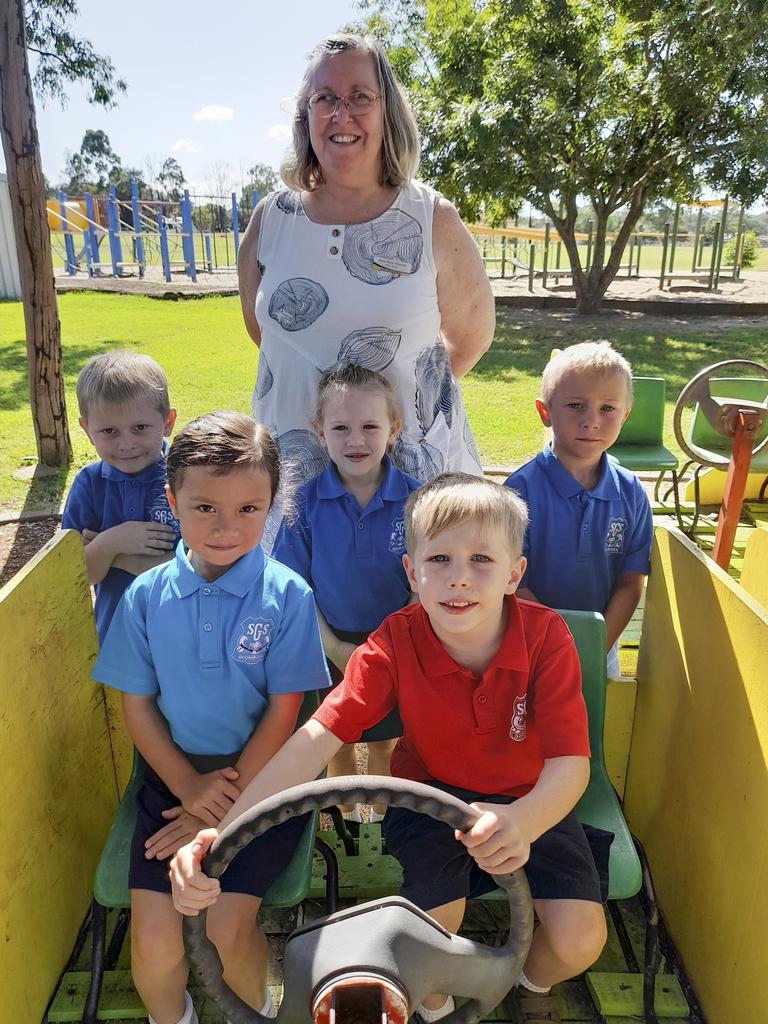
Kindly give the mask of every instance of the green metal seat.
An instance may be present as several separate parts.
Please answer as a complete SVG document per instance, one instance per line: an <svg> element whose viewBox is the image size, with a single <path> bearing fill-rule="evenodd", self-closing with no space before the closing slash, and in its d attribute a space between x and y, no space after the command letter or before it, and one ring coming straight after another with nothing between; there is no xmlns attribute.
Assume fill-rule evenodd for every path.
<svg viewBox="0 0 768 1024"><path fill-rule="evenodd" d="M136 798L143 780L145 762L135 750L131 777L119 805L103 848L94 879L94 895L92 907L92 941L93 949L90 986L82 1018L82 1024L95 1024L105 965L106 927L106 912L108 908L119 909L131 907L128 880L131 844L137 815ZM318 820L318 814L313 812L289 864L268 890L263 901L263 906L272 908L291 907L301 902L310 890L314 849ZM306 692L299 714L298 725L307 720L318 706L318 697L315 691Z"/></svg>
<svg viewBox="0 0 768 1024"><path fill-rule="evenodd" d="M678 458L663 445L663 431L666 391L664 378L646 377L633 377L634 396L632 408L629 416L623 425L617 441L608 451L625 468L634 472L656 472L677 471Z"/></svg>
<svg viewBox="0 0 768 1024"><path fill-rule="evenodd" d="M768 398L768 379L761 377L745 377L741 378L713 378L710 382L710 394L719 398L740 399L763 402ZM688 433L688 441L695 445L721 455L729 459L732 447L732 439L720 435L711 426L697 403L695 407ZM768 473L768 446L753 458L750 465L750 471L757 473ZM768 419L763 425L754 441L755 446L768 436Z"/></svg>

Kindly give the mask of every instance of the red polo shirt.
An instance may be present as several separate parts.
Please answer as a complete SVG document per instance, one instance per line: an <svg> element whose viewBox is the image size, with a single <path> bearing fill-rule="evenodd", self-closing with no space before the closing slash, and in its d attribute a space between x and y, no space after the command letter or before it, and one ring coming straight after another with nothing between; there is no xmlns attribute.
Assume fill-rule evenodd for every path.
<svg viewBox="0 0 768 1024"><path fill-rule="evenodd" d="M563 620L549 608L511 596L507 598L508 624L501 646L480 679L459 665L440 644L420 603L411 605L387 617L379 628L352 654L342 683L326 697L314 717L343 742L354 742L397 704L404 732L394 751L391 764L392 775L417 781L434 780L478 792L519 797L529 792L539 778L545 759L570 755L589 757L587 715L581 692L581 671L574 642Z"/></svg>

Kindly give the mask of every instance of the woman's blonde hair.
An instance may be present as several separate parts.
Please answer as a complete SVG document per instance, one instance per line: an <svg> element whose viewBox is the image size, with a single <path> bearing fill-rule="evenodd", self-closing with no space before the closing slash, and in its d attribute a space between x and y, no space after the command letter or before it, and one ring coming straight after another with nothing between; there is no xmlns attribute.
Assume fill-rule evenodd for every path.
<svg viewBox="0 0 768 1024"><path fill-rule="evenodd" d="M286 184L296 191L313 191L324 181L322 169L311 145L308 118L308 100L311 94L313 77L317 67L324 58L348 51L368 53L372 56L378 77L380 101L382 106L382 126L383 136L379 184L400 187L409 183L415 174L420 154L420 141L417 127L404 92L396 77L380 41L370 34L365 36L349 33L338 33L322 40L312 49L296 100L296 107L293 122L293 139L281 166L281 175Z"/></svg>
<svg viewBox="0 0 768 1024"><path fill-rule="evenodd" d="M520 557L528 518L527 505L512 489L487 479L464 473L443 473L411 493L407 500L404 513L407 551L413 557L418 540L425 538L430 540L444 531L469 522L477 523L478 530L498 526L506 536L509 550L514 558Z"/></svg>

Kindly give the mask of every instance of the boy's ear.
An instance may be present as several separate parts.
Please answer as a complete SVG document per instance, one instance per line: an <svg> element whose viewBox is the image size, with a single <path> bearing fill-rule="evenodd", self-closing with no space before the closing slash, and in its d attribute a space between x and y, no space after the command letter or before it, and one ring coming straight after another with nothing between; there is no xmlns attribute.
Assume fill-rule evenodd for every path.
<svg viewBox="0 0 768 1024"><path fill-rule="evenodd" d="M176 420L177 414L176 409L171 408L166 417L164 424L163 436L166 437L170 436Z"/></svg>
<svg viewBox="0 0 768 1024"><path fill-rule="evenodd" d="M166 482L165 488L165 492L168 503L172 513L176 517L176 500L174 495L169 485Z"/></svg>
<svg viewBox="0 0 768 1024"><path fill-rule="evenodd" d="M410 588L413 593L418 594L418 587L415 574L415 569L413 563L406 552L402 557L402 562Z"/></svg>
<svg viewBox="0 0 768 1024"><path fill-rule="evenodd" d="M551 427L551 419L547 408L542 399L535 399L535 405L536 409L544 426Z"/></svg>
<svg viewBox="0 0 768 1024"><path fill-rule="evenodd" d="M513 563L509 581L505 590L505 594L513 594L518 588L525 573L527 565L527 559L522 556Z"/></svg>
<svg viewBox="0 0 768 1024"><path fill-rule="evenodd" d="M88 438L93 444L93 440L89 432L87 423L84 417L80 416L78 421L80 426L83 430Z"/></svg>

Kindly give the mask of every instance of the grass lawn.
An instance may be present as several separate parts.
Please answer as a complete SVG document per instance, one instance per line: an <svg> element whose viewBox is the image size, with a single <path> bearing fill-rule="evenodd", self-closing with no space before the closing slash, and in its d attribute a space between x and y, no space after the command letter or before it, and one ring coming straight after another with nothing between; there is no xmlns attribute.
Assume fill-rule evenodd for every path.
<svg viewBox="0 0 768 1024"><path fill-rule="evenodd" d="M133 348L153 356L166 370L180 423L215 407L248 411L258 355L243 329L238 298L208 298L191 301L165 302L138 297L77 293L59 297L70 426L75 457L70 472L31 483L14 479L10 474L35 453L26 377L26 354L21 303L0 303L0 513L58 506L76 470L93 459L93 451L78 425L74 389L75 376L89 357L113 347ZM744 357L768 363L768 326L706 318L684 320L615 313L585 319L574 314L501 309L494 346L462 384L465 402L484 463L513 466L534 454L542 442L542 429L533 405L538 389L538 380L551 348L606 336L629 358L637 374L664 376L668 384L668 425L674 400L682 385L701 368L724 359ZM677 448L668 432L667 446Z"/></svg>

